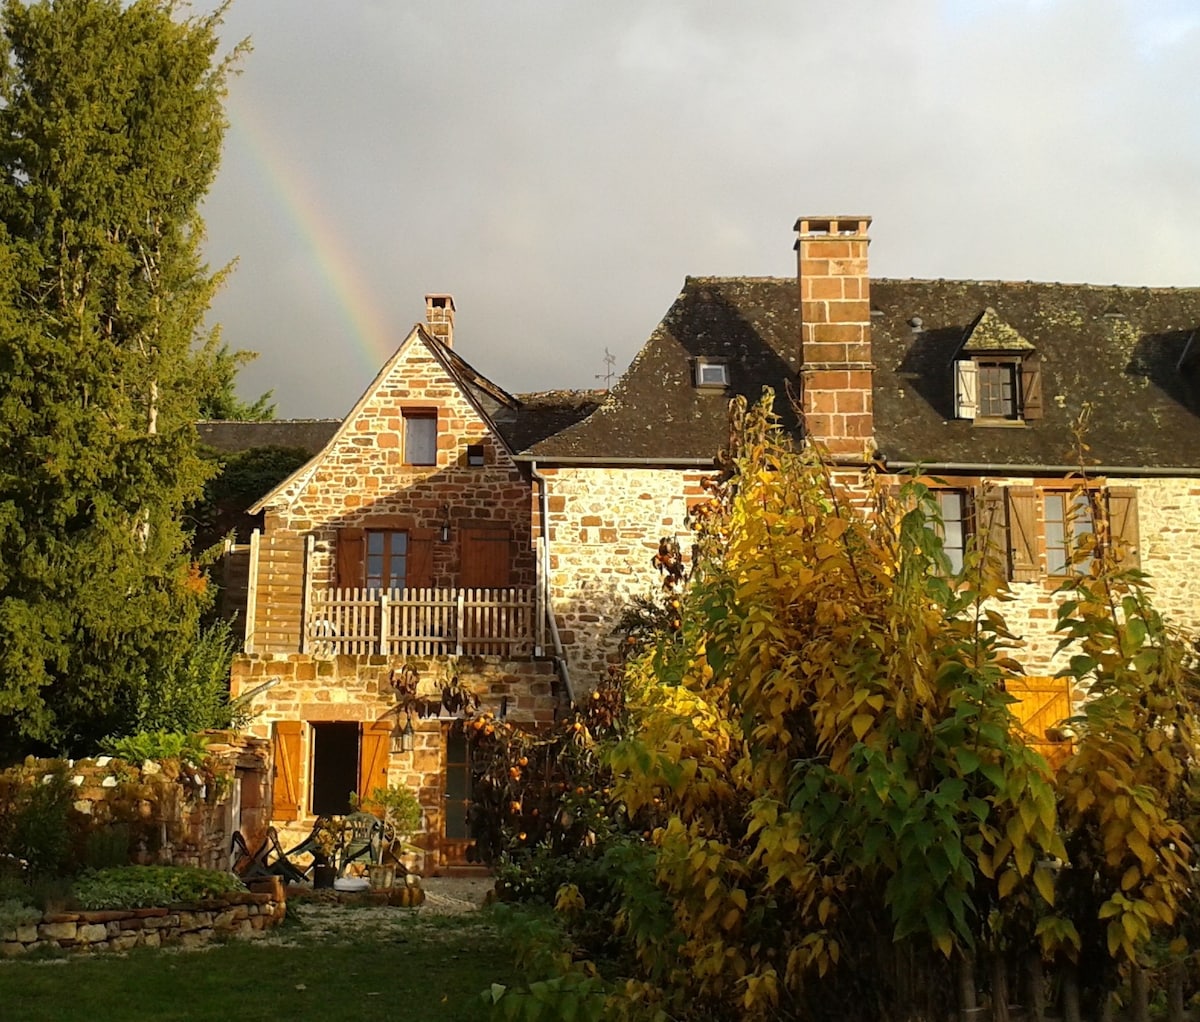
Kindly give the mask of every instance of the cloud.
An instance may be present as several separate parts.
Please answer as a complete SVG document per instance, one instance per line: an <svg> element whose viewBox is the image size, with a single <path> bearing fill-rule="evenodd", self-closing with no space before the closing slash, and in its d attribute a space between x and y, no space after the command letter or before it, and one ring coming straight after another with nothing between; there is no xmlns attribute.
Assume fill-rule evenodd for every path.
<svg viewBox="0 0 1200 1022"><path fill-rule="evenodd" d="M874 215L872 265L876 274L1179 284L1200 280L1197 108L1193 63L1198 28L1187 4L1097 0L795 3L615 2L594 5L472 0L439 4L243 0L229 12L227 37L253 36L255 47L230 93L233 120L223 169L206 209L213 263L240 255L238 270L213 311L231 343L263 353L243 377L246 393L274 386L283 415L342 415L422 311L425 291L450 291L458 302L457 350L509 390L595 385L606 347L625 365L672 301L686 274L792 274L791 225L799 213L862 212Z"/></svg>

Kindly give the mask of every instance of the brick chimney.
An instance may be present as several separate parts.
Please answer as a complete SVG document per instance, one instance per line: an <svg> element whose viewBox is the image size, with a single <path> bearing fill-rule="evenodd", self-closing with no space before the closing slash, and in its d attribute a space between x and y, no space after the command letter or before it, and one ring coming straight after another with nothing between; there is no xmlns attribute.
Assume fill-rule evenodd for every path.
<svg viewBox="0 0 1200 1022"><path fill-rule="evenodd" d="M434 293L425 295L426 307L426 324L427 330L431 335L444 343L447 348L452 348L453 342L455 307L453 297L449 294Z"/></svg>
<svg viewBox="0 0 1200 1022"><path fill-rule="evenodd" d="M870 217L862 216L801 217L795 224L801 311L801 401L809 441L822 445L836 458L870 455L874 451L871 328L868 259Z"/></svg>

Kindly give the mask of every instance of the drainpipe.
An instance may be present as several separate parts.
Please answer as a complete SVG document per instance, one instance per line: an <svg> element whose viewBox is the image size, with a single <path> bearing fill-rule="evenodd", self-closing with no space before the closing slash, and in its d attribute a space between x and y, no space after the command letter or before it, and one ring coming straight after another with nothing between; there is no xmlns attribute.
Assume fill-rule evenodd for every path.
<svg viewBox="0 0 1200 1022"><path fill-rule="evenodd" d="M575 696L552 604L551 567L548 521L548 491L547 480L538 470L536 460L530 460L531 476L537 481L539 488L540 516L540 535L542 576L539 580L542 586L545 612L549 625L555 653L555 664L571 703L575 703Z"/></svg>

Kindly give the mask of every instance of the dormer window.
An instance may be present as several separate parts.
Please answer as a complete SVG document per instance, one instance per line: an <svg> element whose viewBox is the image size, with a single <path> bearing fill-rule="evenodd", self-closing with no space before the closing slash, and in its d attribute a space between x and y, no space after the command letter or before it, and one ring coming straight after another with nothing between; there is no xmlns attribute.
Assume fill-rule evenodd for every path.
<svg viewBox="0 0 1200 1022"><path fill-rule="evenodd" d="M1034 347L1009 325L1001 320L994 309L987 308L966 332L954 360L956 416L983 425L1016 424L1042 417L1041 361Z"/></svg>
<svg viewBox="0 0 1200 1022"><path fill-rule="evenodd" d="M723 389L728 386L728 367L726 363L707 359L698 359L696 363L696 372L695 381L697 387L706 388Z"/></svg>

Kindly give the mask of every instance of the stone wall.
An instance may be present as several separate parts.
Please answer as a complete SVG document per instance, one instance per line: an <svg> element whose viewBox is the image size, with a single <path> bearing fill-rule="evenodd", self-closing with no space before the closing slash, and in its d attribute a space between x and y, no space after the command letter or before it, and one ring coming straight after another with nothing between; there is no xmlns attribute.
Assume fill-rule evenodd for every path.
<svg viewBox="0 0 1200 1022"><path fill-rule="evenodd" d="M0 929L0 956L15 957L29 952L53 949L80 951L126 951L135 947L154 947L175 944L187 947L201 945L214 938L257 936L278 925L286 915L286 902L269 893L235 893L193 904L184 904L158 908L48 913L38 920L6 930Z"/></svg>
<svg viewBox="0 0 1200 1022"><path fill-rule="evenodd" d="M530 487L502 445L425 344L415 340L407 344L370 391L310 476L292 489L278 507L267 509L266 531L282 530L316 537L310 576L315 586L335 585L337 529L344 528L388 528L436 534L448 510L452 533L450 541L433 543L433 586L446 587L459 585L462 531L468 527L507 527L513 538L512 586L532 587L536 579L531 540ZM404 411L437 411L437 464L424 466L406 464L403 449ZM468 465L469 446L482 447L484 465Z"/></svg>
<svg viewBox="0 0 1200 1022"><path fill-rule="evenodd" d="M687 508L705 496L698 485L706 473L679 469L573 468L542 469L548 481L552 601L576 691L587 691L618 658L618 640L610 633L621 611L634 595L654 593L659 583L650 563L661 535L676 536L686 554L691 544L685 520ZM1200 629L1200 481L1179 478L1110 479L1110 484L1136 489L1141 569L1150 576L1155 606L1171 621L1194 632ZM1055 655L1058 638L1053 631L1060 599L1054 595L1060 579L1041 577L1035 581L1011 583L1013 599L998 608L1026 644L1016 655L1030 675L1050 675L1065 666L1070 653ZM997 486L1043 486L1055 481L1025 477L988 480ZM851 473L839 473L839 482L862 496L866 492ZM1071 482L1057 482L1056 488L1070 488Z"/></svg>
<svg viewBox="0 0 1200 1022"><path fill-rule="evenodd" d="M78 838L80 856L88 834L118 824L128 828L130 839L129 862L144 865L172 865L227 870L232 831L239 828L251 836L263 833L268 822L267 792L269 781L268 744L258 739L222 734L208 746L209 758L203 768L195 770L172 760L135 764L105 756L73 761L31 760L4 773L5 783L36 784L53 771L62 770L75 790L69 825ZM241 810L235 819L235 805Z"/></svg>
<svg viewBox="0 0 1200 1022"><path fill-rule="evenodd" d="M619 659L619 639L612 633L618 619L635 596L654 594L661 582L651 563L662 537L676 538L686 555L690 551L691 539L686 519L688 506L705 498L699 482L712 472L698 470L562 467L541 469L547 485L552 604L576 695L590 690Z"/></svg>
<svg viewBox="0 0 1200 1022"><path fill-rule="evenodd" d="M456 670L467 688L480 697L480 710L532 728L551 723L562 703L553 663L545 659L504 660L496 657L418 660L377 656L321 658L307 655L240 654L234 660L230 687L234 697L272 680L274 684L251 702L250 708L255 715L248 731L259 738L271 738L275 723L298 721L307 724L340 721L391 729L396 723L396 698L389 683L392 672L407 663L417 668L420 677L419 698L435 706L440 698L440 686L448 671ZM443 712L437 716L413 716L414 748L409 752L387 751L387 783L406 786L416 792L424 810L423 828L413 842L427 850L426 867L437 870L443 863L440 846L445 802L446 732L456 721ZM315 820L311 807L312 730L304 726L299 732L298 813L295 819L274 819L287 847L308 835Z"/></svg>

